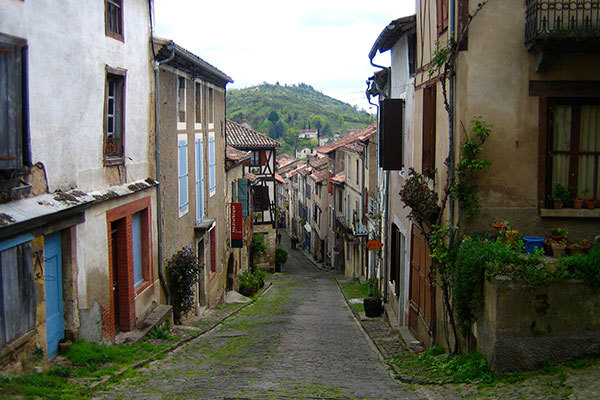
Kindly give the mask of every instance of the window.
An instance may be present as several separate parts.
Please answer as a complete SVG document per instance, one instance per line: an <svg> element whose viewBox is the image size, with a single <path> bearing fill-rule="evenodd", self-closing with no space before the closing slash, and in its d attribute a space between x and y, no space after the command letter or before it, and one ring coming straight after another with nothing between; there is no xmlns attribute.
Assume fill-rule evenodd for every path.
<svg viewBox="0 0 600 400"><path fill-rule="evenodd" d="M262 151L258 150L254 150L256 151L252 151L251 156L251 161L250 159L251 164L249 165L254 166L259 166L261 165L262 155Z"/></svg>
<svg viewBox="0 0 600 400"><path fill-rule="evenodd" d="M106 35L123 41L123 35L122 0L105 0L105 31Z"/></svg>
<svg viewBox="0 0 600 400"><path fill-rule="evenodd" d="M178 137L178 175L179 197L179 216L182 216L188 212L188 158L187 154L188 148L187 139L187 135L181 133Z"/></svg>
<svg viewBox="0 0 600 400"><path fill-rule="evenodd" d="M199 133L195 135L195 157L196 175L195 179L196 187L196 222L199 223L203 221L204 211L204 179L203 172L204 174L203 164L204 160L203 151L203 135Z"/></svg>
<svg viewBox="0 0 600 400"><path fill-rule="evenodd" d="M547 167L550 185L547 189L548 195L555 184L560 183L572 189L572 193L579 198L588 199L600 199L600 99L573 100L550 101L549 114L550 123L548 135L549 158Z"/></svg>
<svg viewBox="0 0 600 400"><path fill-rule="evenodd" d="M355 163L356 173L356 183L358 186L359 182L359 160L357 159Z"/></svg>
<svg viewBox="0 0 600 400"><path fill-rule="evenodd" d="M404 100L400 99L385 99L381 102L380 113L380 130L379 163L382 169L387 170L402 170L404 147L403 122L405 113Z"/></svg>
<svg viewBox="0 0 600 400"><path fill-rule="evenodd" d="M341 213L342 213L343 209L343 199L342 192L340 191L338 191L338 212Z"/></svg>
<svg viewBox="0 0 600 400"><path fill-rule="evenodd" d="M177 129L186 129L186 81L185 77L178 76L177 81Z"/></svg>
<svg viewBox="0 0 600 400"><path fill-rule="evenodd" d="M210 87L208 89L208 120L209 128L213 128L214 126L214 89Z"/></svg>
<svg viewBox="0 0 600 400"><path fill-rule="evenodd" d="M213 131L209 135L209 183L210 197L216 193L216 178L215 173L216 175L215 166L216 161L215 158L215 133Z"/></svg>
<svg viewBox="0 0 600 400"><path fill-rule="evenodd" d="M435 168L436 129L436 87L434 84L423 89L423 132L422 163L422 170L424 174L429 169L431 173ZM431 179L433 177L432 173L428 175Z"/></svg>
<svg viewBox="0 0 600 400"><path fill-rule="evenodd" d="M124 160L124 152L125 102L125 71L106 66L107 72L105 93L104 154L104 159L105 165L122 164Z"/></svg>
<svg viewBox="0 0 600 400"><path fill-rule="evenodd" d="M22 168L28 162L27 142L27 124L23 110L27 95L24 84L26 77L24 73L26 64L25 41L6 37L0 35L0 165L0 170L13 170Z"/></svg>
<svg viewBox="0 0 600 400"><path fill-rule="evenodd" d="M36 300L31 245L30 241L33 237L26 235L0 243L0 299L3 299L0 303L0 349L29 331L35 328Z"/></svg>
<svg viewBox="0 0 600 400"><path fill-rule="evenodd" d="M201 129L202 127L202 85L200 82L196 82L195 85L195 128L197 129Z"/></svg>
<svg viewBox="0 0 600 400"><path fill-rule="evenodd" d="M437 25L438 35L447 30L448 24L448 0L436 0L437 20Z"/></svg>
<svg viewBox="0 0 600 400"><path fill-rule="evenodd" d="M335 213L334 212L334 208L331 206L329 206L329 227L332 228L334 227L334 217Z"/></svg>

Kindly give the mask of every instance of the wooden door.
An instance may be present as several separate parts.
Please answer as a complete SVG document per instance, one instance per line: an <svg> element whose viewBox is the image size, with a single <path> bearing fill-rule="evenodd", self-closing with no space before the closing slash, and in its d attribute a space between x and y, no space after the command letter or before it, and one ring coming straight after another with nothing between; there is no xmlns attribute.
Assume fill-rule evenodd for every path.
<svg viewBox="0 0 600 400"><path fill-rule="evenodd" d="M422 324L427 332L432 335L434 319L434 292L430 280L431 260L424 236L413 227L411 241L411 258L410 281L409 310L409 328L417 335L419 331L419 324Z"/></svg>

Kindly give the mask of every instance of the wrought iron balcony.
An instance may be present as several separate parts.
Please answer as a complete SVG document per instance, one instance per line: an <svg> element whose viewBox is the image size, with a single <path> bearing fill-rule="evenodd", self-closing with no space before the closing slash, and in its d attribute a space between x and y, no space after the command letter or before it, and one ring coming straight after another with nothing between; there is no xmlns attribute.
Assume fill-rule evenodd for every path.
<svg viewBox="0 0 600 400"><path fill-rule="evenodd" d="M600 40L600 0L526 0L526 12L525 41L527 48L531 49L541 42L569 40L584 41L591 40L596 41Z"/></svg>

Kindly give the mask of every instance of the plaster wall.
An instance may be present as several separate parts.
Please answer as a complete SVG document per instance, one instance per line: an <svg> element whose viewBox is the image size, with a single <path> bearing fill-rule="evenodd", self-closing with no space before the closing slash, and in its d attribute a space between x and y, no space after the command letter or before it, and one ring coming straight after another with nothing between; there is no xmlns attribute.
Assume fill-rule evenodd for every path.
<svg viewBox="0 0 600 400"><path fill-rule="evenodd" d="M462 122L468 128L472 119L478 115L493 126L491 135L484 147L483 157L492 160L492 166L482 173L479 191L483 207L482 217L472 224L472 229L485 230L493 220L508 219L513 227L525 235L544 236L548 230L557 225L567 227L575 240L590 239L598 233L597 223L590 219L561 219L540 217L538 209L539 173L540 168L539 145L540 104L538 97L529 95L529 82L540 80L600 80L598 68L600 56L596 53L578 54L564 54L549 52L550 61L548 69L543 72L536 72L536 54L527 50L523 42L525 23L525 3L517 0L499 2L489 2L473 21L469 29L468 50L460 53L457 72L457 122ZM458 132L462 135L462 127L457 125Z"/></svg>
<svg viewBox="0 0 600 400"><path fill-rule="evenodd" d="M0 32L26 39L28 44L28 96L32 162L44 163L50 191L70 189L76 187L84 191L105 187L112 183L123 183L148 177L148 140L150 97L150 82L149 26L148 3L142 0L129 1L123 8L124 42L105 36L105 17L104 2L88 0L66 0L58 7L54 1L41 0L35 2L5 1L0 4ZM127 70L125 103L125 168L103 167L103 130L106 65Z"/></svg>
<svg viewBox="0 0 600 400"><path fill-rule="evenodd" d="M156 190L155 187L125 196L97 203L85 212L86 223L78 226L75 231L76 235L77 250L76 257L78 270L77 277L78 302L80 311L84 313L97 302L107 310L110 306L110 299L113 293L109 273L110 268L108 250L109 227L107 223L107 211L130 203L143 198L150 197L151 244L150 253L152 269L152 282L140 292L135 294L135 307L136 323L141 322L145 315L151 310L153 301L160 302L162 293L158 276L158 244L155 239L157 235L156 214L157 207L156 198Z"/></svg>

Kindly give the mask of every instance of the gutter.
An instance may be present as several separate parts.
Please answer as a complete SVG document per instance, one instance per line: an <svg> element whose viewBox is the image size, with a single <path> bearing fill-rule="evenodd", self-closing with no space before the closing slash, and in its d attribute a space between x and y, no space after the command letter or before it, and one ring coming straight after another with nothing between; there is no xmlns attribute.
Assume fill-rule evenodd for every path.
<svg viewBox="0 0 600 400"><path fill-rule="evenodd" d="M448 177L449 182L452 182L455 178L454 174L455 160L454 129L455 122L454 113L455 78L453 73L449 78L449 103L451 122L449 125L449 144ZM451 52L456 48L456 41L455 6L455 1L451 0L449 10L449 41L451 48ZM449 212L449 225L454 226L454 221L455 205L454 196L450 193ZM452 235L450 235L450 245L452 240ZM456 58L454 62L456 63Z"/></svg>
<svg viewBox="0 0 600 400"><path fill-rule="evenodd" d="M155 154L156 176L158 182L157 199L158 206L157 211L158 260L158 271L159 279L166 295L166 302L170 305L170 292L165 278L163 274L163 229L162 206L162 187L161 182L160 155L160 130L159 126L160 104L160 96L159 69L161 64L171 61L175 56L175 52L172 50L170 56L162 60L157 60L154 48L152 14L152 4L153 0L149 0L150 18L151 29L150 29L153 57L152 65L155 76Z"/></svg>

